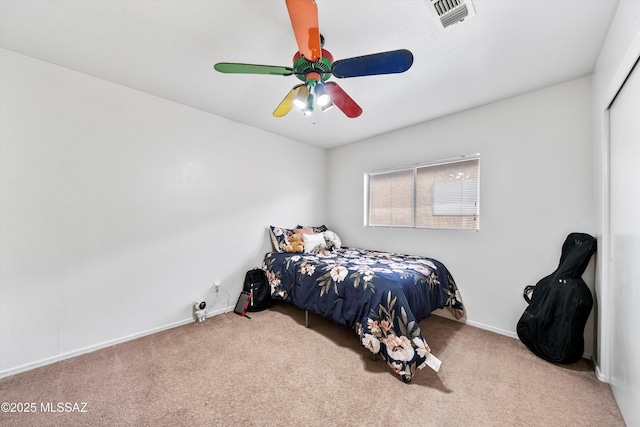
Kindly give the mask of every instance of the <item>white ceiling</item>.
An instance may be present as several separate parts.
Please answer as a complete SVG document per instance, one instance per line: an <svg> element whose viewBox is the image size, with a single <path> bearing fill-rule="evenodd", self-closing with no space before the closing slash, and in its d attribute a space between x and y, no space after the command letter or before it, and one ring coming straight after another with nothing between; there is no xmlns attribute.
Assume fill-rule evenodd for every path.
<svg viewBox="0 0 640 427"><path fill-rule="evenodd" d="M0 43L2 47L224 117L280 135L327 149L561 82L591 74L619 0L473 0L476 15L446 29L439 29L425 0L318 0L320 29L325 38L325 48L338 59L403 48L413 51L414 65L406 73L336 80L363 109L363 115L351 120L335 108L315 115L315 123L295 110L282 119L271 116L274 109L298 80L293 76L222 74L212 68L217 61L289 66L297 47L284 0L128 0L124 1L62 0L0 0Z"/></svg>

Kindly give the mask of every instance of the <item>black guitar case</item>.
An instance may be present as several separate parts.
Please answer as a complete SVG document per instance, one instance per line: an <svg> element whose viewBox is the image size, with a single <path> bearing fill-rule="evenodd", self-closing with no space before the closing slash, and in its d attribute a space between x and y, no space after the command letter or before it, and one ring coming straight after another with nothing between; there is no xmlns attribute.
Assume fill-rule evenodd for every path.
<svg viewBox="0 0 640 427"><path fill-rule="evenodd" d="M529 304L517 324L517 334L521 341L536 355L550 362L567 364L579 361L584 353L584 329L593 304L591 292L581 277L596 249L596 239L588 234L580 233L570 233L563 244L559 266L554 272L540 280L535 286L527 286L524 290L524 298Z"/></svg>

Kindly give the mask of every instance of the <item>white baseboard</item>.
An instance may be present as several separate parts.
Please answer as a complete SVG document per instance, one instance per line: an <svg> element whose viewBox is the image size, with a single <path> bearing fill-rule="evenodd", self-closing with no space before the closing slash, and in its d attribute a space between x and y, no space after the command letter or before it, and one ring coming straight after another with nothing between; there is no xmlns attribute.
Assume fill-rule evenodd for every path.
<svg viewBox="0 0 640 427"><path fill-rule="evenodd" d="M519 338L516 332L508 331L497 328L484 324L478 322L472 321L467 320L467 324L486 330L493 332L513 338L518 339ZM592 354L584 352L582 357L589 360L592 360ZM596 374L597 376L597 371Z"/></svg>
<svg viewBox="0 0 640 427"><path fill-rule="evenodd" d="M107 347L139 338L166 330L181 326L194 322L194 318L189 318L156 328L123 337L55 356L2 371L0 371L0 379L41 367L84 354L99 350ZM478 322L472 321L467 319L465 323L475 327L517 339L518 339L517 333L497 328ZM226 313L234 308L230 306L228 307L207 312L207 318ZM608 382L606 377L600 370L596 364L595 370L596 377L601 381ZM591 359L592 354L583 354L584 358ZM434 315L441 315L435 311Z"/></svg>
<svg viewBox="0 0 640 427"><path fill-rule="evenodd" d="M217 315L226 313L232 310L234 308L232 307L227 307L225 308L218 309L211 311L207 310L207 314L206 316L207 318L212 317Z"/></svg>
<svg viewBox="0 0 640 427"><path fill-rule="evenodd" d="M162 326L101 343L40 360L2 371L0 371L0 379L31 370L40 367L52 364L64 360L112 346L118 344L136 339L170 329L188 324L196 321L192 318L188 318ZM231 311L233 307L227 307L212 311L207 313L207 318L211 317Z"/></svg>
<svg viewBox="0 0 640 427"><path fill-rule="evenodd" d="M596 378L600 381L607 383L609 383L609 379L608 376L603 373L599 364L595 363L595 360L594 362L595 368L595 372Z"/></svg>
<svg viewBox="0 0 640 427"><path fill-rule="evenodd" d="M448 310L444 309L440 309L434 310L431 314L457 321L468 324L472 326L477 327L481 329L486 330L503 335L518 339L518 335L514 332L505 330L488 325L478 322L470 320L466 317L462 319L456 319Z"/></svg>
<svg viewBox="0 0 640 427"><path fill-rule="evenodd" d="M510 331L505 330L488 325L482 323L469 320L467 320L467 324L486 330L513 338L518 339L517 333Z"/></svg>

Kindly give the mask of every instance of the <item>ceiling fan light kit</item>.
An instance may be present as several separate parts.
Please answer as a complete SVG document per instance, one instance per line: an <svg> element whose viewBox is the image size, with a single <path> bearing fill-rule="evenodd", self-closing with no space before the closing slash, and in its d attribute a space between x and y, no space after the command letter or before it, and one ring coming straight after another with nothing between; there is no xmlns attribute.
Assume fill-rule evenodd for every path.
<svg viewBox="0 0 640 427"><path fill-rule="evenodd" d="M318 105L322 107L328 105L331 100L330 96L326 90L324 86L324 84L317 84L314 89L316 94L317 98Z"/></svg>
<svg viewBox="0 0 640 427"><path fill-rule="evenodd" d="M307 103L307 99L309 95L309 90L307 86L303 85L301 85L297 91L297 94L294 96L293 100L293 104L300 109L304 109L305 108Z"/></svg>
<svg viewBox="0 0 640 427"><path fill-rule="evenodd" d="M293 87L273 112L274 117L283 117L295 106L306 115L313 115L315 104L319 106L321 111L326 111L335 106L351 119L361 115L362 109L337 83L326 81L332 77L345 78L406 72L413 63L413 55L409 50L403 49L361 56L334 61L332 54L323 48L324 40L319 31L317 6L315 0L285 0L298 48L298 52L293 56L293 67L234 63L216 63L214 69L222 73L279 75L284 76L294 75L304 83Z"/></svg>

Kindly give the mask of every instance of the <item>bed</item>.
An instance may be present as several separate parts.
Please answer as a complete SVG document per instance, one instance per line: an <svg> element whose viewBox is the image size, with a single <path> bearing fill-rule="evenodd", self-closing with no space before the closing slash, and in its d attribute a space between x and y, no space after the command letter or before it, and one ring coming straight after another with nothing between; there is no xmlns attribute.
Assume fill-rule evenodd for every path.
<svg viewBox="0 0 640 427"><path fill-rule="evenodd" d="M263 265L270 283L272 298L287 301L304 310L330 319L339 324L354 328L363 346L384 359L390 368L406 382L410 382L417 369L429 366L437 372L441 362L433 355L418 325L420 321L429 316L432 311L441 308L447 308L458 320L464 316L464 308L454 279L444 265L435 259L353 248L336 248L323 253L292 253L270 252L265 255Z"/></svg>

